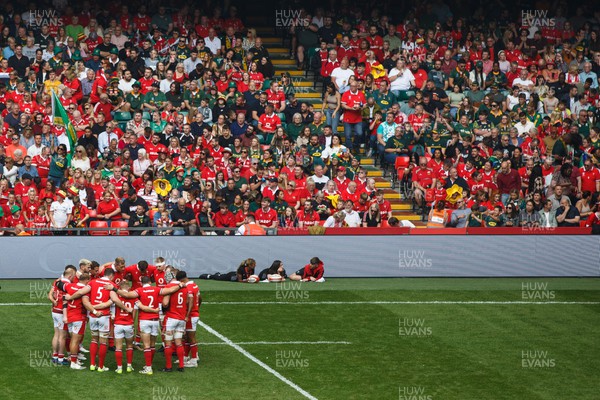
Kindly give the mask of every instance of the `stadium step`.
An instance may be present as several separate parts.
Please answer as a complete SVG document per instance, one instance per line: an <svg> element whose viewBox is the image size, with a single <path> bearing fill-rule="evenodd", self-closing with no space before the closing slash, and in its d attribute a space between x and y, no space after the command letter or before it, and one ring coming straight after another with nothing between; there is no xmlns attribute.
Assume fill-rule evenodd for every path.
<svg viewBox="0 0 600 400"><path fill-rule="evenodd" d="M277 47L265 46L268 50L270 54L284 54L289 56L289 49L287 48L281 47Z"/></svg>
<svg viewBox="0 0 600 400"><path fill-rule="evenodd" d="M291 65L296 66L296 64L297 64L295 60L287 59L272 59L272 62L275 67L278 67L284 65Z"/></svg>
<svg viewBox="0 0 600 400"><path fill-rule="evenodd" d="M261 36L264 45L271 51L271 46L281 46L283 43L282 39L278 37L267 37Z"/></svg>
<svg viewBox="0 0 600 400"><path fill-rule="evenodd" d="M286 72L290 74L290 76L295 77L304 77L305 75L305 71L300 70L285 70L279 69L275 71L275 76L279 76L283 73Z"/></svg>
<svg viewBox="0 0 600 400"><path fill-rule="evenodd" d="M298 98L307 99L316 99L321 100L321 94L316 92L309 92L307 93L299 93L295 96Z"/></svg>
<svg viewBox="0 0 600 400"><path fill-rule="evenodd" d="M400 220L406 220L410 221L414 223L414 221L421 221L421 216L411 213L413 212L393 211L392 214L394 216Z"/></svg>

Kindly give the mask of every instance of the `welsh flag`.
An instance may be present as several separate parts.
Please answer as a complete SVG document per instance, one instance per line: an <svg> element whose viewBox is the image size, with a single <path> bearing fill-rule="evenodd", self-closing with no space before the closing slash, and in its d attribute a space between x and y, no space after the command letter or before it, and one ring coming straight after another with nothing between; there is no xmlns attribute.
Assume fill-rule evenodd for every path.
<svg viewBox="0 0 600 400"><path fill-rule="evenodd" d="M71 155L75 149L75 144L77 141L77 134L70 120L67 112L64 107L61 103L57 95L53 91L52 96L52 117L53 125L61 126L65 129L65 133L69 141Z"/></svg>

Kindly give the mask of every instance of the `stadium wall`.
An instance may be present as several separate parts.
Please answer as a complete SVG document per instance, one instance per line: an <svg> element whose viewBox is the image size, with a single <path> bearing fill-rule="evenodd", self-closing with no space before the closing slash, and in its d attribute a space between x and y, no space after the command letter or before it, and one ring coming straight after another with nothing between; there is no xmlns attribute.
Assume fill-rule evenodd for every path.
<svg viewBox="0 0 600 400"><path fill-rule="evenodd" d="M168 263L187 271L189 276L196 277L202 273L226 272L235 269L243 259L250 257L256 259L258 268L263 269L276 259L282 260L289 274L307 263L311 257L318 256L325 262L325 277L488 277L565 276L600 277L600 236L533 235L519 236L420 236L396 235L392 236L351 236L219 237L215 236L193 237L29 237L8 237L0 239L0 279L58 277L66 264L76 264L82 257L104 263L122 255L129 265L145 259L150 263L158 256L164 257Z"/></svg>

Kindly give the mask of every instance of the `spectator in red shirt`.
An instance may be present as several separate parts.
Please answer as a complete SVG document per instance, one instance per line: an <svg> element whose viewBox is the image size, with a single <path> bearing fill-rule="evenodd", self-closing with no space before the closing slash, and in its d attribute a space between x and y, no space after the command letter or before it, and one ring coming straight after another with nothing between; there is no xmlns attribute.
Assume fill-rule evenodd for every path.
<svg viewBox="0 0 600 400"><path fill-rule="evenodd" d="M112 194L108 190L103 193L102 200L98 203L97 210L96 209L97 214L96 218L100 220L106 220L109 226L111 221L120 220L121 216L121 209L118 202L114 198Z"/></svg>
<svg viewBox="0 0 600 400"><path fill-rule="evenodd" d="M376 198L371 202L378 204L382 220L387 220L392 217L392 208L390 202L384 198L384 193L382 189L378 189L376 193Z"/></svg>
<svg viewBox="0 0 600 400"><path fill-rule="evenodd" d="M427 160L425 157L421 157L419 161L419 168L415 169L413 173L413 184L415 200L419 208L423 206L423 200L425 193L428 189L432 188L435 180L435 177L433 171L427 167Z"/></svg>
<svg viewBox="0 0 600 400"><path fill-rule="evenodd" d="M278 223L278 216L275 210L270 208L270 200L267 198L263 198L261 201L261 208L255 212L255 216L256 222L264 228L273 228L277 227Z"/></svg>
<svg viewBox="0 0 600 400"><path fill-rule="evenodd" d="M265 108L265 113L259 117L258 126L259 131L263 134L263 143L267 144L270 143L277 128L282 126L281 120L278 115L274 113L274 108L272 104L268 104Z"/></svg>
<svg viewBox="0 0 600 400"><path fill-rule="evenodd" d="M584 167L581 171L581 191L588 191L592 193L600 192L600 171L593 164L591 159L587 158L584 162Z"/></svg>
<svg viewBox="0 0 600 400"><path fill-rule="evenodd" d="M500 171L496 177L496 181L499 191L501 195L501 199L502 203L506 205L509 199L511 190L516 189L518 192L521 188L521 178L517 170L513 169L508 161L502 161Z"/></svg>
<svg viewBox="0 0 600 400"><path fill-rule="evenodd" d="M345 139L346 137L345 145L351 152L353 148L353 130L354 132L355 142L357 137L362 139L362 110L366 103L366 99L364 93L358 90L358 85L355 79L349 83L350 89L343 94L341 100L344 111L343 116Z"/></svg>
<svg viewBox="0 0 600 400"><path fill-rule="evenodd" d="M312 226L318 224L320 219L319 215L312 207L312 201L307 199L304 203L304 207L298 211L297 215L297 219L299 228L302 228Z"/></svg>
<svg viewBox="0 0 600 400"><path fill-rule="evenodd" d="M262 192L263 198L267 198L271 201L275 201L276 195L280 190L279 185L279 181L277 177L271 177L270 179L269 177L269 182L268 186L264 188Z"/></svg>
<svg viewBox="0 0 600 400"><path fill-rule="evenodd" d="M234 215L228 208L227 204L223 201L219 206L219 211L214 214L213 220L216 227L220 228L237 228L236 223L236 219ZM233 229L232 230L218 231L217 234L220 235L232 235L235 230Z"/></svg>
<svg viewBox="0 0 600 400"><path fill-rule="evenodd" d="M337 56L337 52L334 48L329 51L329 56L327 60L322 63L320 73L323 78L323 89L331 82L331 74L334 69L340 66L340 62L338 60Z"/></svg>

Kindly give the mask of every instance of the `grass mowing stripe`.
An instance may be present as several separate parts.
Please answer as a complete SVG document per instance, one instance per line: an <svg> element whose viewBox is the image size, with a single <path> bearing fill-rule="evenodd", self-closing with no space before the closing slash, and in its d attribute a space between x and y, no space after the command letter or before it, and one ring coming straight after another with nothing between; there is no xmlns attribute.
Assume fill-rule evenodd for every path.
<svg viewBox="0 0 600 400"><path fill-rule="evenodd" d="M218 332L208 325L201 321L198 321L198 325L202 327L207 331L217 337L225 343L239 352L246 357L289 386L308 399L313 400L317 400L317 398L313 396L309 393L282 375L266 364L255 357L244 349L238 345L234 343L228 338Z"/></svg>
<svg viewBox="0 0 600 400"><path fill-rule="evenodd" d="M214 305L289 305L350 305L354 304L361 305L380 305L393 304L408 305L412 304L421 305L425 305L429 304L436 305L507 305L513 304L528 305L578 305L600 305L600 302L555 301L538 302L526 301L328 301L284 302L272 302L251 301L247 302L204 302L201 304Z"/></svg>
<svg viewBox="0 0 600 400"><path fill-rule="evenodd" d="M580 301L540 301L536 302L528 301L328 301L284 302L242 301L240 302L203 302L202 305L350 305L354 304L363 305L383 305L390 304L409 305L413 304L418 305L425 305L429 304L434 305L509 305L513 304L520 305L600 305L600 302ZM50 306L50 303L0 303L0 306Z"/></svg>

